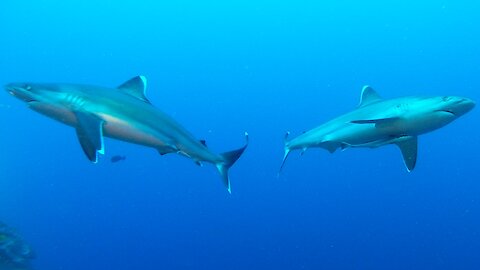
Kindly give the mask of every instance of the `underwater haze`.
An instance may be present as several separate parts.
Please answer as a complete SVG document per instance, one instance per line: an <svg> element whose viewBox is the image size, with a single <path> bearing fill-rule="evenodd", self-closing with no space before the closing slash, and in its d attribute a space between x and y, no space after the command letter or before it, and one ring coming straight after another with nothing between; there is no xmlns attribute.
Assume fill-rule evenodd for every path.
<svg viewBox="0 0 480 270"><path fill-rule="evenodd" d="M227 192L215 167L210 164L199 167L191 160L174 154L161 156L154 149L105 138L105 153L96 165L89 162L79 145L75 130L35 112L6 92L0 93L0 221L14 227L35 251L34 270L131 269L480 269L480 182L478 170L480 146L479 107L447 126L419 137L418 163L414 172L406 172L399 149L392 145L374 149L350 149L331 154L323 149L310 149L302 156L299 150L291 154L281 174L277 175L282 160L284 133L289 130L293 137L357 107L362 87L370 84L382 97L391 98L414 95L464 96L480 103L480 2L463 0L387 1L204 1L2 0L0 4L0 85L16 82L80 83L114 88L136 75L144 75L148 80L147 96L156 107L174 118L217 153L243 146L245 130L250 134L250 145L230 171L232 194Z"/></svg>

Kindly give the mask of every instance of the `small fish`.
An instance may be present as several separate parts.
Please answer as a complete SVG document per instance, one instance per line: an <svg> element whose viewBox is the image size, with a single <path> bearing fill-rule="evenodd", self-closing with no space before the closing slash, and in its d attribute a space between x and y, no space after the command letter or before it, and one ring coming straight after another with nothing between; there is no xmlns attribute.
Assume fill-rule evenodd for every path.
<svg viewBox="0 0 480 270"><path fill-rule="evenodd" d="M126 156L116 155L111 158L111 162L114 163L125 160L126 158Z"/></svg>

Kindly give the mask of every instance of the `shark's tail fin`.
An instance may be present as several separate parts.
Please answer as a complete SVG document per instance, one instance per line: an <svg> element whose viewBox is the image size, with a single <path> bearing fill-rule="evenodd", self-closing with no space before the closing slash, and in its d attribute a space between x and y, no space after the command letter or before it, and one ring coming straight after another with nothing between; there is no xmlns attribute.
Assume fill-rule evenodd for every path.
<svg viewBox="0 0 480 270"><path fill-rule="evenodd" d="M229 193L231 193L231 188L228 173L229 168L238 160L243 153L246 148L247 148L249 141L248 133L246 131L245 134L246 142L245 144L242 148L235 150L223 153L220 155L223 157L223 161L219 163L215 164L218 170L222 177L224 183L227 188Z"/></svg>
<svg viewBox="0 0 480 270"><path fill-rule="evenodd" d="M283 169L285 162L287 158L290 153L291 149L287 146L288 138L290 132L286 132L284 140L284 145L285 143L284 150L284 155L283 160L278 173L278 177L280 174L282 169Z"/></svg>

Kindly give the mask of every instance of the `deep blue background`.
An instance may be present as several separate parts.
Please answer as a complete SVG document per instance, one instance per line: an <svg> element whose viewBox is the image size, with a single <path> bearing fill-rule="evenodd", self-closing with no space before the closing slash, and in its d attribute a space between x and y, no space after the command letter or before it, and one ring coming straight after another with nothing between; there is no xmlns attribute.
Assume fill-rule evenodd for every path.
<svg viewBox="0 0 480 270"><path fill-rule="evenodd" d="M398 149L392 146L375 149L357 149L331 154L323 150L310 150L302 157L292 153L281 176L276 177L283 153L283 134L288 129L295 135L356 107L363 84L370 84L385 97L412 95L462 95L480 102L480 3L475 1L106 1L27 1L1 0L0 5L0 85L15 81L88 83L113 87L140 73L149 78L148 96L155 105L172 116L219 153L243 145L243 131L249 131L252 144L231 171L233 195L228 195L213 166L197 167L192 161L175 155L159 156L154 150L106 139L106 155L95 165L89 164L78 145L74 130L33 112L4 92L0 97L0 220L16 227L37 252L36 269L457 269L480 269L480 255L479 108L474 110L449 126L421 137L418 165L414 172L406 173ZM127 155L127 161L112 164L108 159L116 154Z"/></svg>

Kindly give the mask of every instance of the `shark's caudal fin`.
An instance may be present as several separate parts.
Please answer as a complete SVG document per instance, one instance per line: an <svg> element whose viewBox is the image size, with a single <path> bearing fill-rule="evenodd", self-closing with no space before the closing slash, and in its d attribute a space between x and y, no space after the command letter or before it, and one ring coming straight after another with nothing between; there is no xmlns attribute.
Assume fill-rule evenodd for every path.
<svg viewBox="0 0 480 270"><path fill-rule="evenodd" d="M290 136L290 132L287 131L284 138L284 145L285 143L284 150L284 156L282 162L282 163L279 170L278 174L279 176L285 164L286 160L289 155L291 150L287 145L288 139L289 134Z"/></svg>
<svg viewBox="0 0 480 270"><path fill-rule="evenodd" d="M247 147L249 142L249 137L247 132L245 132L246 143L245 144L242 148L235 150L223 153L221 155L223 158L223 162L217 163L216 166L218 170L222 177L224 183L227 188L228 192L231 193L231 188L228 173L229 168L238 160L243 153Z"/></svg>

